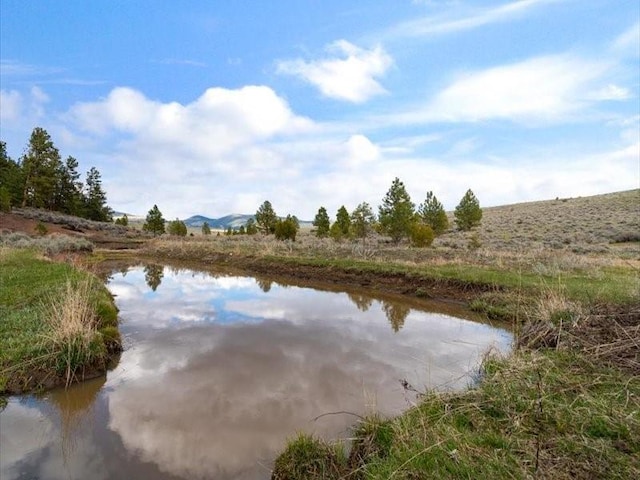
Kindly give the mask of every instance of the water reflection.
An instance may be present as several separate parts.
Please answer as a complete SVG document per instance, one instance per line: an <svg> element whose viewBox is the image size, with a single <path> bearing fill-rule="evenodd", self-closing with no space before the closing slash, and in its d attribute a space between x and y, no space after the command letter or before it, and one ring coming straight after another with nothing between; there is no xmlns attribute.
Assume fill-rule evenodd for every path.
<svg viewBox="0 0 640 480"><path fill-rule="evenodd" d="M2 478L17 478L26 473L34 477L67 478L268 478L270 462L287 438L301 430L331 437L347 435L353 417L334 415L312 420L325 413L336 411L397 413L416 401L402 386L401 380L419 389L464 387L479 356L490 346L506 349L510 339L507 332L446 315L421 311L390 297L378 301L361 292L340 293L283 285L267 279L217 275L148 266L113 275L108 285L118 302L126 348L116 369L109 373L106 384L87 384L88 390L53 394L27 407L14 399L2 415ZM28 429L47 427L41 443L24 439L24 447L10 448L5 456L5 435L12 438L15 429Z"/></svg>
<svg viewBox="0 0 640 480"><path fill-rule="evenodd" d="M149 264L144 267L145 281L148 286L155 292L160 285L162 281L164 274L164 266L160 265Z"/></svg>

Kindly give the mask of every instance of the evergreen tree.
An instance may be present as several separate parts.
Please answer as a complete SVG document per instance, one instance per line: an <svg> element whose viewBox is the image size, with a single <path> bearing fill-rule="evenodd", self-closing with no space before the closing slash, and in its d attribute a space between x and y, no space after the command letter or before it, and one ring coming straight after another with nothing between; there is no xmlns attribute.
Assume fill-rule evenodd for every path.
<svg viewBox="0 0 640 480"><path fill-rule="evenodd" d="M274 233L277 220L278 220L277 216L270 202L267 200L260 206L255 215L255 221L259 229L265 234Z"/></svg>
<svg viewBox="0 0 640 480"><path fill-rule="evenodd" d="M276 239L281 240L290 240L295 241L296 237L299 227L299 223L295 216L288 215L284 220L281 219L277 220L274 232Z"/></svg>
<svg viewBox="0 0 640 480"><path fill-rule="evenodd" d="M13 206L21 205L24 186L24 179L22 169L19 163L10 158L7 153L5 142L0 142L0 189L5 190L5 203L8 199L8 210Z"/></svg>
<svg viewBox="0 0 640 480"><path fill-rule="evenodd" d="M187 228L184 222L176 218L175 220L168 223L167 230L168 233L173 236L179 236L184 237L187 233Z"/></svg>
<svg viewBox="0 0 640 480"><path fill-rule="evenodd" d="M116 219L115 222L116 225L125 226L125 227L128 226L128 216L125 214L123 214L122 217Z"/></svg>
<svg viewBox="0 0 640 480"><path fill-rule="evenodd" d="M375 220L375 216L370 205L366 202L362 202L356 208L352 213L350 218L351 222L351 230L355 237L362 239L363 247L367 237L372 231Z"/></svg>
<svg viewBox="0 0 640 480"><path fill-rule="evenodd" d="M411 227L414 221L414 205L411 201L410 197L405 188L404 184L396 177L383 200L382 204L379 208L379 221L383 232L390 236L395 243L399 243L405 237L409 236Z"/></svg>
<svg viewBox="0 0 640 480"><path fill-rule="evenodd" d="M148 212L145 222L143 225L143 230L151 233L155 236L165 233L165 221L160 211L155 204L152 209Z"/></svg>
<svg viewBox="0 0 640 480"><path fill-rule="evenodd" d="M316 236L321 237L325 237L329 234L330 226L330 219L327 212L326 208L321 206L318 211L312 224L316 227Z"/></svg>
<svg viewBox="0 0 640 480"><path fill-rule="evenodd" d="M246 233L249 235L254 235L258 233L258 230L254 219L253 218L249 218L246 223Z"/></svg>
<svg viewBox="0 0 640 480"><path fill-rule="evenodd" d="M344 205L338 209L336 216L336 220L330 229L330 235L336 240L340 240L346 238L350 235L351 219L349 214L347 210Z"/></svg>
<svg viewBox="0 0 640 480"><path fill-rule="evenodd" d="M449 224L447 216L443 206L434 195L432 191L427 192L425 201L418 207L418 213L421 219L425 224L430 226L435 235L439 235L445 232L449 226Z"/></svg>
<svg viewBox="0 0 640 480"><path fill-rule="evenodd" d="M87 174L86 180L84 213L85 213L86 218L97 221L102 221L104 222L111 221L112 215L112 210L106 204L106 195L102 187L101 180L101 176L98 170L94 167L92 167Z"/></svg>
<svg viewBox="0 0 640 480"><path fill-rule="evenodd" d="M48 133L40 127L36 127L32 132L26 153L22 157L22 167L24 178L22 201L22 207L28 206L32 207L53 209L55 207L56 187L61 169L61 161L59 151L54 145Z"/></svg>
<svg viewBox="0 0 640 480"><path fill-rule="evenodd" d="M460 230L467 231L471 229L472 227L480 225L482 217L482 209L480 208L479 201L470 188L465 194L458 205L456 207L454 212L455 222Z"/></svg>
<svg viewBox="0 0 640 480"><path fill-rule="evenodd" d="M211 230L209 225L208 222L205 221L202 226L202 234L206 236L211 235Z"/></svg>
<svg viewBox="0 0 640 480"><path fill-rule="evenodd" d="M238 234L241 235L245 235L246 233L246 229L244 225L242 225L239 227Z"/></svg>
<svg viewBox="0 0 640 480"><path fill-rule="evenodd" d="M57 210L72 215L79 216L83 216L83 185L80 180L80 175L77 170L78 166L78 161L73 157L69 155L64 164L60 164L60 169L58 174L59 182L57 187L58 197L56 201ZM106 201L106 197L103 199Z"/></svg>

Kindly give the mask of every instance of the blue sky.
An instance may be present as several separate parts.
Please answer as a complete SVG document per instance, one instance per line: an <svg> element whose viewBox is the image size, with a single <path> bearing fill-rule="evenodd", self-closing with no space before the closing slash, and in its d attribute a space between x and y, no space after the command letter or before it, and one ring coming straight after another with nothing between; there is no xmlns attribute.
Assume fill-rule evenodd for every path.
<svg viewBox="0 0 640 480"><path fill-rule="evenodd" d="M421 203L429 189L451 210L471 187L483 206L607 192L640 187L640 5L632 0L392 1L173 1L41 1L3 0L0 6L0 135L13 159L21 156L33 127L45 127L64 156L76 156L84 172L93 165L100 169L110 205L117 210L143 215L156 203L167 218L253 212L268 198L278 213L312 219L321 204L332 214L343 204L350 210L364 200L377 207L395 176L403 180L415 203Z"/></svg>

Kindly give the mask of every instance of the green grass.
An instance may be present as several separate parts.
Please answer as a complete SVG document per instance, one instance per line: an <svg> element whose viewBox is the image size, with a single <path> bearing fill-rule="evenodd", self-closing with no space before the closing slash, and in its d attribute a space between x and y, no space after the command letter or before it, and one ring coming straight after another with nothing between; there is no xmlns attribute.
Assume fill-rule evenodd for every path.
<svg viewBox="0 0 640 480"><path fill-rule="evenodd" d="M44 385L58 384L63 376L68 383L78 369L85 367L104 368L108 352L119 348L119 338L117 334L117 311L110 295L102 283L87 272L79 270L68 264L50 261L35 251L9 248L0 248L0 392L36 389ZM85 343L75 334L62 335L56 330L53 316L56 309L60 312L57 319L59 326L66 323L70 308L64 304L74 292L79 292L83 284L87 288L76 301L87 304L87 321L91 323Z"/></svg>

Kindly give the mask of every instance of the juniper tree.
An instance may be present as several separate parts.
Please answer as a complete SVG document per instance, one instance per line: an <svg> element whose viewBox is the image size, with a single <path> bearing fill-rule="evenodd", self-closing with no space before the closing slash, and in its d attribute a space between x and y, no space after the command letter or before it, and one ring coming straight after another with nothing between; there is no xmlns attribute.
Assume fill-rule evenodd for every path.
<svg viewBox="0 0 640 480"><path fill-rule="evenodd" d="M316 236L320 237L324 237L328 236L330 228L330 219L327 212L326 208L321 206L318 211L312 224L316 227Z"/></svg>
<svg viewBox="0 0 640 480"><path fill-rule="evenodd" d="M336 220L330 229L330 233L331 237L335 240L340 240L349 236L350 235L351 219L349 214L347 210L344 205L338 209L336 216Z"/></svg>
<svg viewBox="0 0 640 480"><path fill-rule="evenodd" d="M168 223L167 232L171 235L176 236L180 236L184 237L187 233L187 228L184 222L176 218L175 220Z"/></svg>
<svg viewBox="0 0 640 480"><path fill-rule="evenodd" d="M211 235L211 230L209 225L208 222L205 221L202 226L202 234L206 236Z"/></svg>

